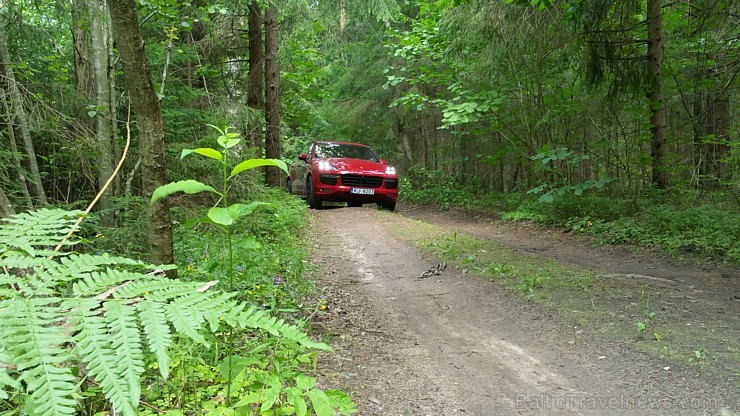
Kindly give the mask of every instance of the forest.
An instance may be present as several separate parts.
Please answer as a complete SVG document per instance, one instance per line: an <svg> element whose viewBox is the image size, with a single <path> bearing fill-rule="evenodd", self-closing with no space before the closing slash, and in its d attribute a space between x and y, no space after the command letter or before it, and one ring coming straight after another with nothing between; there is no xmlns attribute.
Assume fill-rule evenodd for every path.
<svg viewBox="0 0 740 416"><path fill-rule="evenodd" d="M306 278L311 247L303 238L309 226L303 201L284 193L287 167L312 140L341 140L369 144L400 170L400 204L463 210L592 236L600 244L633 244L734 267L740 263L740 126L737 121L740 65L740 4L732 0L315 0L0 0L0 266L0 410L1 414L65 415L111 411L122 414L211 414L320 415L356 412L348 391L324 388L314 371L318 357L333 348L313 334L308 320L327 306Z"/></svg>

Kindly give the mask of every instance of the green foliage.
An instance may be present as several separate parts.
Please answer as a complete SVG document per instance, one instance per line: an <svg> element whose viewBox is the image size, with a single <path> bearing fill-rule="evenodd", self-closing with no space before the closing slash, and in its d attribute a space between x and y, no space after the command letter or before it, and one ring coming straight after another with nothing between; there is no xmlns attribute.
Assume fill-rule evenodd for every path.
<svg viewBox="0 0 740 416"><path fill-rule="evenodd" d="M280 346L274 346L276 355L287 354L290 358L268 361L260 359L259 354L253 353L244 358L234 355L238 345L234 330L230 329L227 333L222 334L226 348L226 357L218 367L225 381L225 403L207 402L201 405L211 414L217 415L232 412L236 409L253 409L263 414L305 414L310 410L319 415L333 415L336 407L344 414L354 413L354 404L344 393L337 391L323 391L312 386L301 389L301 381L307 377L296 368L302 363L306 363L306 349L311 346L301 342ZM209 209L206 217L189 221L185 225L210 224L222 231L223 242L220 246L220 254L206 264L202 274L212 275L219 267L228 281L229 291L240 285L245 269L243 265L236 266L238 253L250 253L263 246L252 236L244 235L237 237L239 223L251 216L257 207L277 205L256 201L246 204L230 202L229 186L235 176L248 170L263 166L276 166L287 171L285 163L279 160L250 159L241 162L232 167L229 162L231 149L240 144L239 135L217 127L210 126L220 132L217 141L221 151L209 148L184 149L181 157L197 154L218 162L222 177L220 197L223 204ZM247 289L245 294L251 305L247 312L261 311L261 315L254 315L252 319L242 323L242 327L274 328L267 333L293 340L298 340L306 336L301 330L267 314L255 300L252 289ZM182 181L158 188L155 194L161 197L180 191L194 193L204 190L218 192L213 188L195 181ZM276 275L275 280L263 286L284 286L285 279ZM196 272L193 259L188 257L187 272ZM310 398L311 407L307 407L304 396ZM259 291L261 284L253 284L253 290ZM289 386L293 379L298 387Z"/></svg>
<svg viewBox="0 0 740 416"><path fill-rule="evenodd" d="M399 192L402 201L414 204L423 203L432 203L446 210L454 206L466 206L473 198L469 191L450 175L444 172L436 170L431 170L420 167L415 167L410 169L401 182L401 188Z"/></svg>
<svg viewBox="0 0 740 416"><path fill-rule="evenodd" d="M534 295L534 290L542 286L545 279L541 276L537 274L525 274L519 277L522 283L517 287L521 290L526 293L527 298L532 298Z"/></svg>
<svg viewBox="0 0 740 416"><path fill-rule="evenodd" d="M144 349L155 355L161 375L166 378L169 373L168 349L172 342L172 334L180 334L197 343L209 345L204 331L217 331L223 326L260 329L310 348L329 349L326 345L312 341L298 328L234 299L234 295L213 289L217 282L188 282L166 278L150 272L155 267L136 261L106 254L94 255L51 251L48 247L57 243L73 226L80 213L57 210L44 210L15 216L0 228L3 243L0 247L0 344L2 394L18 404L24 393L29 395L25 410L32 415L74 415L77 402L72 398L78 387L77 379L84 374L74 370L76 363L83 363L87 371L86 375L99 383L103 392L116 411L130 415L135 414L141 392L141 377L144 372ZM8 386L15 392L8 395Z"/></svg>
<svg viewBox="0 0 740 416"><path fill-rule="evenodd" d="M648 198L618 199L602 196L563 197L547 204L525 199L515 208L506 210L501 217L507 220L526 220L549 226L563 227L574 232L593 235L598 242L604 244L617 244L628 243L655 246L665 251L677 254L690 253L706 255L732 263L740 263L740 253L737 248L740 244L740 221L737 208L722 197L717 202L697 201L689 193L685 196L674 196L662 204Z"/></svg>
<svg viewBox="0 0 740 416"><path fill-rule="evenodd" d="M539 198L539 202L553 202L556 197L562 197L571 192L578 197L584 194L585 191L593 189L601 189L614 179L609 178L604 178L596 180L592 179L579 182L575 182L569 178L563 176L555 166L558 163L573 167L578 165L579 163L590 159L590 155L586 154L579 154L572 151L565 147L558 147L553 149L548 145L544 145L531 159L539 162L538 168L560 179L549 183L544 183L528 191L527 193L542 194Z"/></svg>

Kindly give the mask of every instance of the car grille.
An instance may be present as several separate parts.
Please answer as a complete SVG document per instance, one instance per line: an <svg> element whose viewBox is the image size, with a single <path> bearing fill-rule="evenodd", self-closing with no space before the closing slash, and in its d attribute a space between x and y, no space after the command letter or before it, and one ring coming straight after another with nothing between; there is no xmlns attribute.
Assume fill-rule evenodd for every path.
<svg viewBox="0 0 740 416"><path fill-rule="evenodd" d="M390 189L398 189L398 180L396 179L386 179L385 182L385 188Z"/></svg>
<svg viewBox="0 0 740 416"><path fill-rule="evenodd" d="M331 185L337 185L339 175L327 174L321 174L320 177L320 181L322 184Z"/></svg>
<svg viewBox="0 0 740 416"><path fill-rule="evenodd" d="M356 186L376 188L380 187L382 185L383 177L372 176L352 175L346 174L342 176L342 184L346 186Z"/></svg>

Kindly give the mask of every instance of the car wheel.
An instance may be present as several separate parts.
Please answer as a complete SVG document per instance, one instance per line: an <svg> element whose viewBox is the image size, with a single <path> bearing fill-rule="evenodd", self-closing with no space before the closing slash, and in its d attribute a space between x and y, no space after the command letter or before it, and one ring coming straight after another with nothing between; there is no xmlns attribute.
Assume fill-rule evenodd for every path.
<svg viewBox="0 0 740 416"><path fill-rule="evenodd" d="M396 207L396 203L397 202L394 201L390 202L382 202L378 203L378 208L392 212L394 212Z"/></svg>
<svg viewBox="0 0 740 416"><path fill-rule="evenodd" d="M348 207L362 207L363 204L360 202L350 201L352 202L347 202Z"/></svg>
<svg viewBox="0 0 740 416"><path fill-rule="evenodd" d="M309 176L307 180L306 187L306 195L308 204L310 208L314 209L318 209L322 208L323 202L322 200L316 197L313 191L313 187L312 178Z"/></svg>
<svg viewBox="0 0 740 416"><path fill-rule="evenodd" d="M286 191L288 194L292 194L292 184L290 178L287 178L286 183Z"/></svg>

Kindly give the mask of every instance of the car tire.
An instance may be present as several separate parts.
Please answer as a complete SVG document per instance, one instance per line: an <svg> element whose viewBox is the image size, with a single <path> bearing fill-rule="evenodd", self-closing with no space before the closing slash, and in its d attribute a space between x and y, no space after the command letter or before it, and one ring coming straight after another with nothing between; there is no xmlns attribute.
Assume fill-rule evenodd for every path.
<svg viewBox="0 0 740 416"><path fill-rule="evenodd" d="M323 201L319 198L317 198L313 191L313 182L311 177L309 176L306 183L306 197L309 207L313 209L321 209L323 205Z"/></svg>
<svg viewBox="0 0 740 416"><path fill-rule="evenodd" d="M347 206L350 207L362 207L363 204L360 202L350 201L352 202L347 202Z"/></svg>
<svg viewBox="0 0 740 416"><path fill-rule="evenodd" d="M286 181L286 191L288 194L292 194L292 184L290 178L287 178Z"/></svg>
<svg viewBox="0 0 740 416"><path fill-rule="evenodd" d="M392 212L394 212L396 207L396 203L397 202L394 201L390 202L381 202L377 204L379 209L386 210Z"/></svg>

